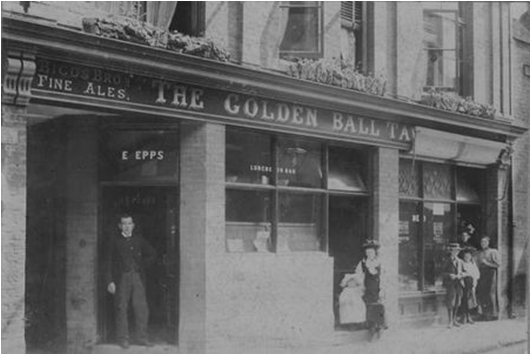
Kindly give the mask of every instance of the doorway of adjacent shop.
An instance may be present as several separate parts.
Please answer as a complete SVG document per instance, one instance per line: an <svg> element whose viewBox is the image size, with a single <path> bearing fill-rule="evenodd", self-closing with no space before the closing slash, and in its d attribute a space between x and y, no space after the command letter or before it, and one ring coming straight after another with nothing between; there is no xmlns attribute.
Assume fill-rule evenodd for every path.
<svg viewBox="0 0 531 355"><path fill-rule="evenodd" d="M155 344L176 344L178 328L179 261L178 212L178 189L174 186L117 186L112 184L100 187L100 214L99 263L100 267L99 296L99 325L100 337L104 343L115 343L115 318L113 302L113 295L107 292L107 287L104 283L103 270L103 255L109 238L118 233L118 222L121 214L126 213L133 217L135 225L134 230L139 233L156 251L156 258L153 264L146 269L146 280L145 284L149 311L148 332L149 340ZM129 306L129 330L134 344L135 331L133 315Z"/></svg>

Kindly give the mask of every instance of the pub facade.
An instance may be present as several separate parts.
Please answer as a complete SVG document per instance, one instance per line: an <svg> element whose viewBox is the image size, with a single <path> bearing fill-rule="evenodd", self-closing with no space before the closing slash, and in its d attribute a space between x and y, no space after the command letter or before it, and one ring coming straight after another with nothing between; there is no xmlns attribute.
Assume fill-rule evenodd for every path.
<svg viewBox="0 0 531 355"><path fill-rule="evenodd" d="M481 235L489 235L502 256L498 287L500 318L511 315L516 265L527 257L513 250L524 242L510 225L514 222L511 154L527 128L526 117L517 117L515 83L529 79L511 67L511 33L516 11L507 3L225 2L168 2L155 9L149 2L70 2L2 3L2 292L2 350L11 353L46 349L57 352L91 352L114 339L112 298L103 282L102 257L107 239L115 232L120 212L132 213L138 229L157 251L157 261L148 271L146 286L150 311L149 330L152 341L177 347L181 352L216 352L238 349L252 349L271 342L303 343L308 339L328 337L338 329L339 282L345 273L351 273L363 256L362 244L371 237L379 241L384 273L382 281L390 327L445 322L442 268L447 246L465 227L477 244ZM228 48L231 62L206 59L99 35L83 28L83 19L123 15L132 4L155 26L196 36L202 33ZM356 91L285 75L291 56L310 58L346 58L367 72L386 74L386 95ZM487 118L430 107L417 103L424 92L435 87L468 95L497 109L497 115ZM487 35L485 13L492 14L499 30ZM394 18L382 26L381 19Z"/></svg>

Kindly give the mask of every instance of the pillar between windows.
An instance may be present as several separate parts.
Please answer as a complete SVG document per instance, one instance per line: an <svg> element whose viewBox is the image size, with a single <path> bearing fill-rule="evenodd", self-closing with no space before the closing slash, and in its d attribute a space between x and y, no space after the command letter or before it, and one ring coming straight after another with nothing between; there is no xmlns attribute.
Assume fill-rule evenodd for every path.
<svg viewBox="0 0 531 355"><path fill-rule="evenodd" d="M224 233L225 213L224 209L225 177L225 127L217 124L196 122L183 122L181 126L180 189L180 270L179 339L179 348L184 353L204 353L208 351L207 320L207 275L209 267L215 268L215 265L209 266L210 258L214 252L224 251Z"/></svg>
<svg viewBox="0 0 531 355"><path fill-rule="evenodd" d="M399 171L399 154L398 150L389 148L374 148L372 159L373 193L372 206L373 237L380 242L381 246L379 251L383 269L381 284L388 323L391 327L397 323L398 319L398 273L399 257L398 230L399 210L398 189L399 179L398 175Z"/></svg>
<svg viewBox="0 0 531 355"><path fill-rule="evenodd" d="M35 72L35 58L33 54L16 50L12 50L2 54L3 74L2 101L2 233L2 353L25 353L25 273L20 271L25 270L26 248L26 239L27 149L26 107L29 102L31 81Z"/></svg>
<svg viewBox="0 0 531 355"><path fill-rule="evenodd" d="M2 249L1 264L2 276L2 314L2 353L25 353L25 273L20 271L25 270L26 248L26 196L27 192L26 183L27 172L26 155L27 148L26 107L9 104L2 104Z"/></svg>

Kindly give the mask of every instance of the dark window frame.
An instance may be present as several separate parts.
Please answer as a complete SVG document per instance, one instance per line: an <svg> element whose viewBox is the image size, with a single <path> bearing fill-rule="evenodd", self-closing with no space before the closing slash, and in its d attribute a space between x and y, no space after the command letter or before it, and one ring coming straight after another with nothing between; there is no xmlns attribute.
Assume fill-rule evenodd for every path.
<svg viewBox="0 0 531 355"><path fill-rule="evenodd" d="M455 52L456 63L455 64L456 82L453 87L447 86L427 85L428 76L426 72L426 81L424 84L424 91L435 89L441 91L454 92L462 96L469 94L465 76L466 76L466 68L468 61L465 56L468 39L467 32L469 32L469 26L470 16L467 16L467 8L462 4L457 1L457 9L453 10L447 9L423 9L423 22L428 14L433 13L455 13L455 48L446 48L428 47L426 41L423 43L425 51L439 51L443 53L449 51ZM426 29L424 26L423 30L426 34Z"/></svg>
<svg viewBox="0 0 531 355"><path fill-rule="evenodd" d="M316 1L315 4L303 4L307 2L289 1L283 1L280 7L280 11L287 9L288 13L288 25L289 23L289 10L292 8L318 8L318 25L317 32L318 30L317 47L319 47L314 50L302 51L292 50L288 50L282 49L283 38L279 45L279 54L280 58L288 58L299 57L317 59L324 57L324 2L320 1Z"/></svg>
<svg viewBox="0 0 531 355"><path fill-rule="evenodd" d="M418 212L419 214L419 225L417 229L417 234L418 261L418 279L417 292L426 293L430 293L440 290L435 287L427 288L425 282L425 260L426 256L425 241L423 236L426 226L425 203L433 203L450 204L452 212L453 232L449 242L457 242L459 229L458 222L458 211L460 206L474 206L479 207L484 226L485 222L485 208L486 180L483 176L481 180L478 193L479 197L479 201L459 201L457 198L457 178L458 170L464 168L456 164L448 164L446 163L412 159L408 157L400 157L400 160L407 161L411 161L414 167L417 171L420 187L419 196L408 196L404 195L399 192L399 205L402 203L415 203L419 204ZM425 197L424 194L423 182L424 176L423 172L425 163L432 164L437 164L449 166L451 170L451 199ZM402 293L410 291L401 290ZM399 260L401 260L400 252L399 254ZM476 169L482 170L480 167Z"/></svg>
<svg viewBox="0 0 531 355"><path fill-rule="evenodd" d="M264 184L246 183L225 181L225 187L226 191L236 191L240 190L255 191L268 191L272 194L271 215L271 238L272 248L271 253L277 253L278 234L280 217L280 207L279 202L281 193L295 193L309 195L317 195L321 196L321 217L319 222L321 227L319 240L320 246L319 250L313 252L324 252L329 253L329 228L328 224L329 218L329 200L330 196L348 196L367 199L367 207L372 197L372 188L369 176L370 172L370 150L362 147L348 145L337 142L330 144L326 141L322 140L283 134L236 128L227 128L237 132L251 132L261 134L270 138L271 142L272 161L271 163L273 171L269 184ZM307 187L285 186L278 184L278 168L279 146L278 141L285 138L290 139L294 138L320 144L321 148L321 159L322 183L320 187ZM356 150L363 155L361 159L364 159L366 163L364 167L366 171L362 172L365 178L366 188L366 192L331 189L328 188L329 158L329 146L340 147Z"/></svg>

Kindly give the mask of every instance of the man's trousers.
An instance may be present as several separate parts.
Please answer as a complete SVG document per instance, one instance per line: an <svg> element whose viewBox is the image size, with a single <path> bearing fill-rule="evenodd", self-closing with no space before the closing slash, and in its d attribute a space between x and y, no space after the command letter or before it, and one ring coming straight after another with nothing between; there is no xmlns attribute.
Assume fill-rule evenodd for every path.
<svg viewBox="0 0 531 355"><path fill-rule="evenodd" d="M118 341L129 340L128 313L129 305L131 300L136 329L136 334L139 341L147 341L147 325L149 313L146 297L145 287L139 273L134 271L123 273L117 286L115 301L116 312L115 316L116 320L116 333Z"/></svg>

